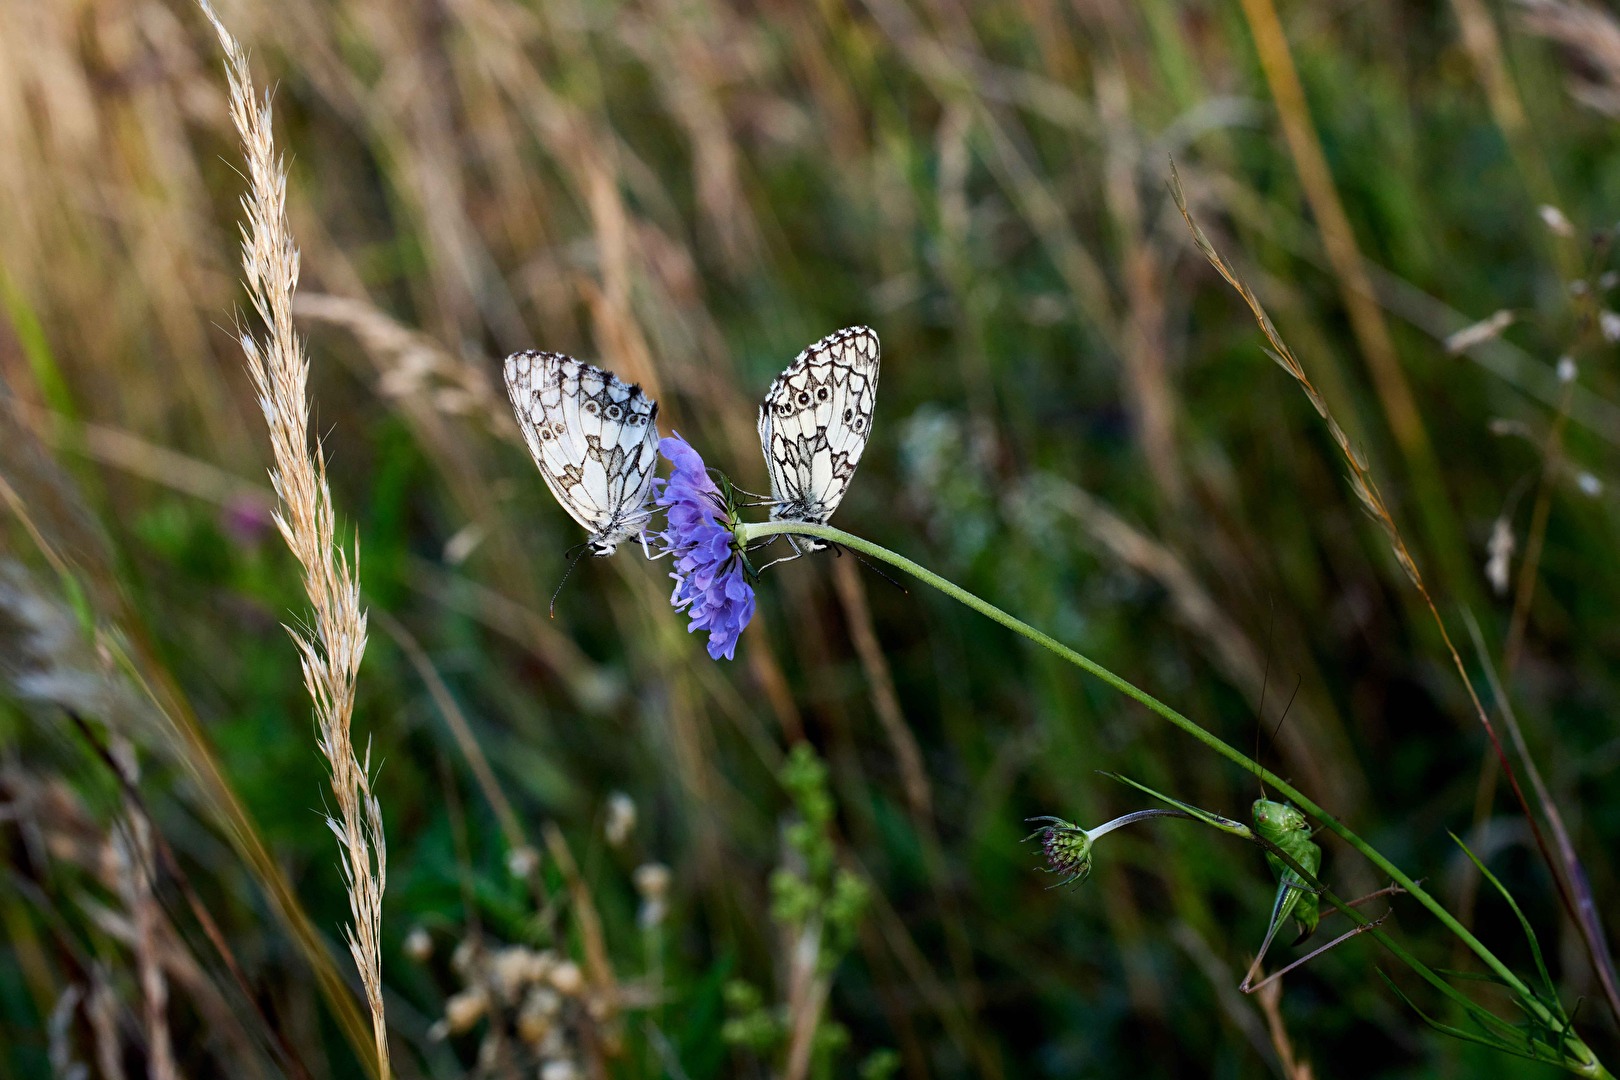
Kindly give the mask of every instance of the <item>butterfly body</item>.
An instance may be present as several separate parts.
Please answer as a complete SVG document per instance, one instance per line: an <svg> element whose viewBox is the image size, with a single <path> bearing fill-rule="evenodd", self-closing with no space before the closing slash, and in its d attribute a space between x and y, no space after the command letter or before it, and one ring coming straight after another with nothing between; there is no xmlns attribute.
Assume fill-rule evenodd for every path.
<svg viewBox="0 0 1620 1080"><path fill-rule="evenodd" d="M879 368L880 346L876 333L865 327L851 327L832 334L804 350L772 384L760 407L758 428L771 486L771 520L826 525L840 502L863 453L871 428ZM797 552L815 551L825 546L809 537L788 537Z"/></svg>
<svg viewBox="0 0 1620 1080"><path fill-rule="evenodd" d="M625 383L613 374L558 352L524 351L509 355L504 364L505 381L526 443L550 490L568 513L590 533L586 545L594 556L611 555L621 543L640 535L650 512L647 507L657 456L657 404L636 385Z"/></svg>

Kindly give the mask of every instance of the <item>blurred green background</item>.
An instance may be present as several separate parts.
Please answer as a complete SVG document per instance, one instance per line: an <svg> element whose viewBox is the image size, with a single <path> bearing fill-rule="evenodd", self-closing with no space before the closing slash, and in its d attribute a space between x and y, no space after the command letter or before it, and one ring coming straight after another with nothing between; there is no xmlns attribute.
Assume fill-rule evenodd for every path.
<svg viewBox="0 0 1620 1080"><path fill-rule="evenodd" d="M470 0L236 0L218 5L273 97L303 269L298 311L312 356L311 411L372 615L354 731L375 767L389 850L383 967L398 1075L683 1077L792 1076L779 1027L804 1022L793 933L773 914L773 872L796 864L822 788L786 755L803 740L824 760L831 856L869 897L834 968L811 1075L937 1077L1550 1075L1429 1032L1373 972L1379 966L1442 1019L1447 1008L1364 937L1293 973L1269 1009L1235 990L1264 932L1274 886L1259 853L1184 822L1148 823L1100 842L1090 882L1050 892L1024 818L1054 813L1091 826L1146 803L1095 770L1119 771L1196 804L1243 817L1255 784L1139 707L921 586L904 591L829 553L771 570L735 662L713 664L668 605L667 569L630 548L582 565L545 615L579 530L552 501L515 434L498 360L520 347L568 351L644 384L675 428L744 488L764 487L753 413L770 379L808 342L851 323L875 327L885 352L873 443L834 524L898 550L1031 621L1257 754L1431 888L1521 971L1532 960L1509 907L1474 875L1447 831L1467 839L1529 915L1584 1037L1614 1066L1618 1030L1426 610L1346 484L1338 451L1300 390L1268 360L1250 314L1196 252L1165 187L1173 159L1199 222L1257 292L1373 470L1479 686L1485 671L1464 627L1473 614L1614 931L1620 884L1616 458L1620 428L1608 237L1620 200L1620 20L1578 3L1207 2L870 0L863 4ZM237 342L240 164L216 42L184 0L0 0L0 764L0 1077L147 1072L150 1000L137 954L159 956L181 1076L365 1075L343 1012L356 982L340 933L349 916L307 700L284 625L308 611L295 565L269 522L268 444ZM474 1009L465 993L498 954L584 965L546 1046L507 1004ZM1433 967L1469 964L1417 906L1397 899L1388 929ZM170 852L146 901L120 862L141 806ZM1354 853L1324 838L1326 877L1350 896L1384 884ZM1513 324L1460 352L1445 337L1506 308ZM95 742L139 763L138 798L120 789Z"/></svg>

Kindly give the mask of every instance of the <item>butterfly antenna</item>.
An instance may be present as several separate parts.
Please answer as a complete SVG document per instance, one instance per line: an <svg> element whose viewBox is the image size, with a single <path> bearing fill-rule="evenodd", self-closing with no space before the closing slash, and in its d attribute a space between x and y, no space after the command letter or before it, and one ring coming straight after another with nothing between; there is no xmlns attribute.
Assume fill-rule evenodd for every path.
<svg viewBox="0 0 1620 1080"><path fill-rule="evenodd" d="M852 555L864 566L877 574L896 588L903 594L909 595L909 591L898 581L876 565L851 549L846 549L843 545L832 543L828 545L834 550L836 556L841 556L845 550L849 550Z"/></svg>
<svg viewBox="0 0 1620 1080"><path fill-rule="evenodd" d="M550 618L555 620L555 601L572 572L589 545L588 542L576 545L565 552L565 556L570 558L569 565L551 598L549 609Z"/></svg>
<svg viewBox="0 0 1620 1080"><path fill-rule="evenodd" d="M732 481L718 468L714 466L708 466L706 470L710 477L728 492L736 492L754 499L764 501L757 503L750 503L744 505L767 505L775 502L774 498L743 488Z"/></svg>

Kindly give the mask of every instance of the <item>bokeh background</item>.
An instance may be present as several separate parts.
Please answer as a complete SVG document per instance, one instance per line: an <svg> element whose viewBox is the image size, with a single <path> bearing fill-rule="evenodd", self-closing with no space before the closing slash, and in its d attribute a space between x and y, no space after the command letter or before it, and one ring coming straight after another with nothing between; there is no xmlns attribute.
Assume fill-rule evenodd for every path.
<svg viewBox="0 0 1620 1080"><path fill-rule="evenodd" d="M667 569L632 550L581 565L546 614L579 529L555 506L520 443L498 378L501 356L535 346L598 361L656 395L662 418L745 488L764 486L753 412L772 376L806 344L846 324L875 327L885 350L873 443L834 523L907 554L1072 644L1262 758L1430 886L1521 971L1531 957L1508 906L1476 877L1448 833L1466 838L1529 915L1583 1034L1613 1064L1620 1038L1426 610L1344 480L1343 461L1299 388L1270 362L1249 312L1196 252L1166 188L1173 159L1198 220L1259 295L1375 473L1477 681L1497 669L1610 922L1619 906L1619 396L1608 238L1620 209L1620 19L1582 3L874 1L850 5L668 0L220 0L273 103L303 267L298 313L312 356L312 415L372 616L354 728L375 769L389 847L382 964L399 1076L788 1076L771 1024L795 1024L794 948L771 887L813 789L782 763L804 741L825 761L831 849L870 899L832 965L813 1075L929 1077L1549 1075L1428 1031L1374 973L1381 967L1441 1018L1456 1017L1364 937L1308 965L1267 1006L1235 990L1264 932L1274 885L1258 853L1183 822L1154 823L1110 836L1084 886L1050 891L1024 819L1051 813L1092 825L1146 804L1100 768L1242 817L1254 782L1125 699L922 586L904 591L830 553L771 570L734 663L712 663L668 603ZM240 160L216 40L184 0L0 0L0 853L0 1077L147 1074L154 955L182 1076L365 1076L343 884L297 654L282 627L308 611L295 565L269 522L268 443L238 345ZM584 969L546 1050L512 1007L467 996L495 958ZM1397 900L1388 929L1435 967L1469 962L1417 906ZM1326 876L1349 895L1384 884L1344 846L1326 840ZM1472 343L1445 339L1502 309L1512 313ZM141 843L169 854L143 879ZM121 788L102 749L139 779Z"/></svg>

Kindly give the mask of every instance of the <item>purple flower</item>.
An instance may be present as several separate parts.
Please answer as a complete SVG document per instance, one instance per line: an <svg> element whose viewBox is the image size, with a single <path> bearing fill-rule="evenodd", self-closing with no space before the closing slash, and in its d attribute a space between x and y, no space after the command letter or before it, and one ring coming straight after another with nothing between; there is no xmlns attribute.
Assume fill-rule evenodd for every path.
<svg viewBox="0 0 1620 1080"><path fill-rule="evenodd" d="M667 510L667 529L654 538L661 552L674 555L676 585L670 601L676 609L689 612L689 631L708 630L708 652L712 659L733 659L737 639L755 611L754 591L746 580L744 563L734 541L724 497L707 472L699 453L677 435L660 440L659 452L675 466L667 480L657 481L655 505Z"/></svg>

